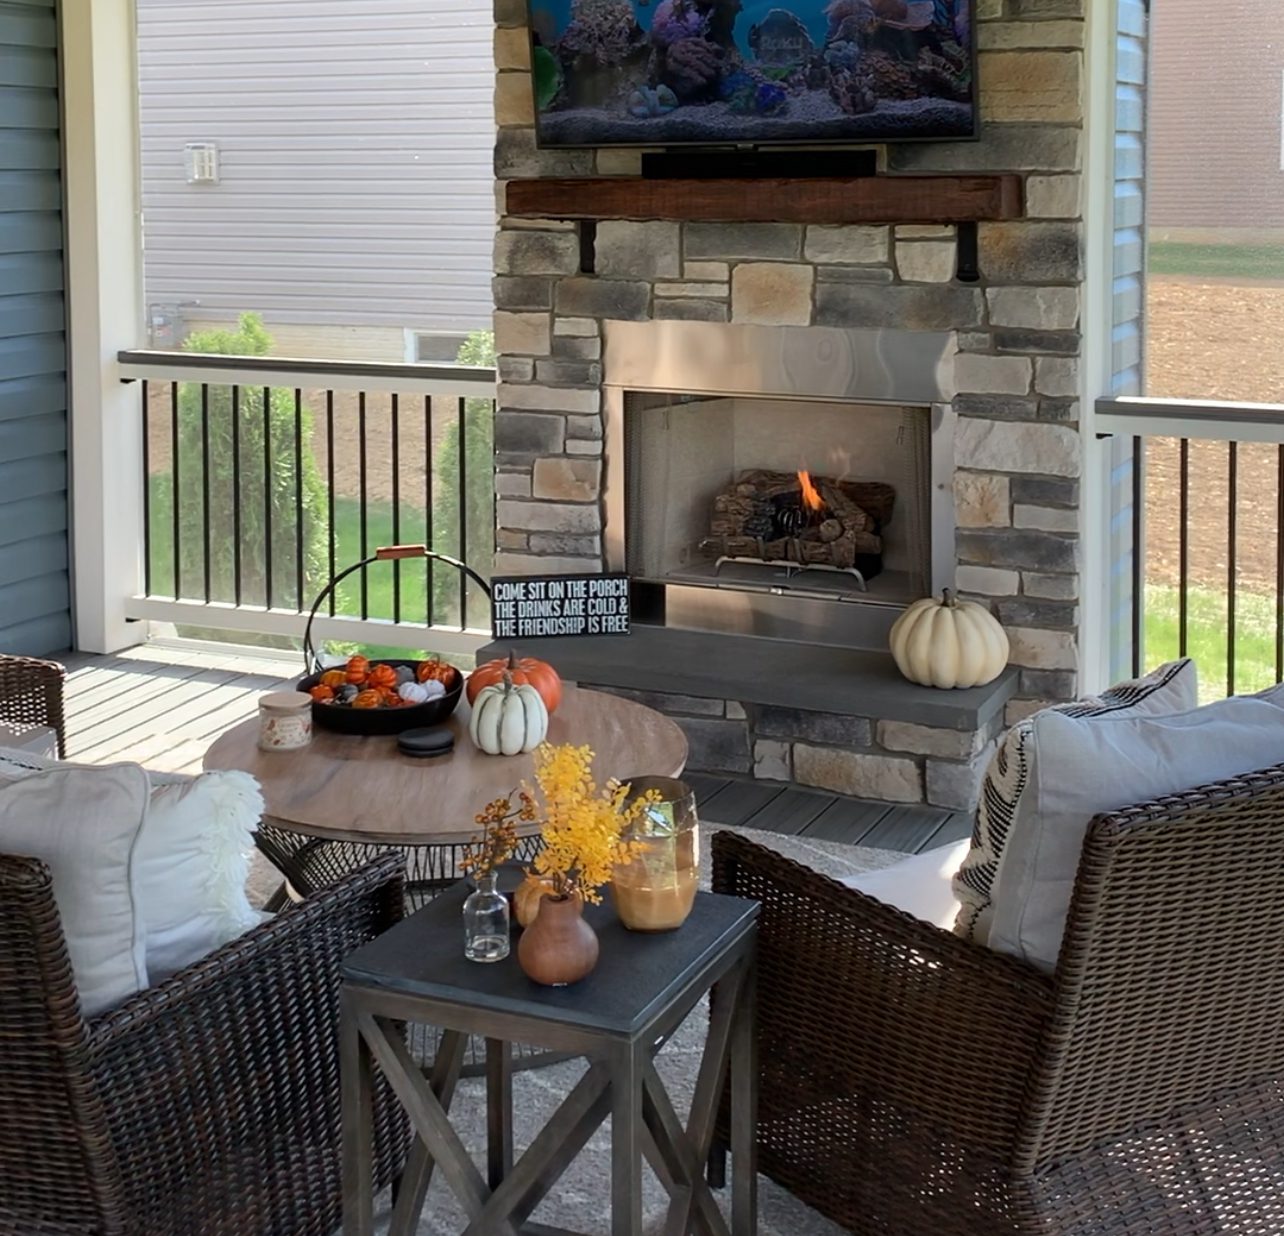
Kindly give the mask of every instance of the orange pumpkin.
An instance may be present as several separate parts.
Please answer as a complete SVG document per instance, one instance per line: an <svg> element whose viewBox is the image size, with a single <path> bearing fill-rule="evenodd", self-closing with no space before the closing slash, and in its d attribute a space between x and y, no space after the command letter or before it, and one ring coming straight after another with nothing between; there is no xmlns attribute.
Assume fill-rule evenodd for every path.
<svg viewBox="0 0 1284 1236"><path fill-rule="evenodd" d="M370 670L365 681L370 687L381 688L395 687L397 683L397 674L395 668L383 663L374 665Z"/></svg>
<svg viewBox="0 0 1284 1236"><path fill-rule="evenodd" d="M471 705L484 687L501 683L504 679L505 674L511 675L511 680L514 685L528 684L534 687L542 699L550 715L555 711L562 698L562 682L556 671L546 662L533 658L518 658L514 652L506 659L497 659L478 666L469 676L466 691L467 699Z"/></svg>
<svg viewBox="0 0 1284 1236"><path fill-rule="evenodd" d="M331 689L332 691L342 686L347 682L346 670L334 669L323 673L320 680L320 684Z"/></svg>
<svg viewBox="0 0 1284 1236"><path fill-rule="evenodd" d="M371 709L380 707L383 701L378 690L368 689L360 692L352 702L352 707L356 708Z"/></svg>
<svg viewBox="0 0 1284 1236"><path fill-rule="evenodd" d="M322 702L330 702L334 700L335 696L334 690L328 685L323 683L313 686L309 692L313 701Z"/></svg>
<svg viewBox="0 0 1284 1236"><path fill-rule="evenodd" d="M368 660L363 656L357 655L350 658L346 664L345 671L346 682L355 685L359 685L365 682L370 669Z"/></svg>
<svg viewBox="0 0 1284 1236"><path fill-rule="evenodd" d="M417 681L421 683L431 680L439 681L448 687L455 681L456 668L436 659L419 662L416 672Z"/></svg>

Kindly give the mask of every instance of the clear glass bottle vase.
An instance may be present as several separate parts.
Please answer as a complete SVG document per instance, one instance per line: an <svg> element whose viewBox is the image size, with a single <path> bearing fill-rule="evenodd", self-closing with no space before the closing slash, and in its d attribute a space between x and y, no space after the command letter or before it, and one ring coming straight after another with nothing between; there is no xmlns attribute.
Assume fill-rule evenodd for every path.
<svg viewBox="0 0 1284 1236"><path fill-rule="evenodd" d="M477 876L475 889L464 902L463 911L465 934L465 956L471 960L481 962L496 962L508 957L510 949L510 909L508 900L497 888L498 872L490 871Z"/></svg>

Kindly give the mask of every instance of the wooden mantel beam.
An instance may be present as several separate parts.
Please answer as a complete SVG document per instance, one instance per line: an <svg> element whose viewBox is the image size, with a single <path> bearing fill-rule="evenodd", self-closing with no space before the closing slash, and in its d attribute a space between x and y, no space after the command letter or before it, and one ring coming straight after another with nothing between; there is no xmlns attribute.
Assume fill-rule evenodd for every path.
<svg viewBox="0 0 1284 1236"><path fill-rule="evenodd" d="M853 178L699 179L654 179L638 177L512 180L506 185L506 211L510 216L533 218L818 223L958 223L1017 219L1023 216L1022 178L1017 174L973 175L902 175Z"/></svg>

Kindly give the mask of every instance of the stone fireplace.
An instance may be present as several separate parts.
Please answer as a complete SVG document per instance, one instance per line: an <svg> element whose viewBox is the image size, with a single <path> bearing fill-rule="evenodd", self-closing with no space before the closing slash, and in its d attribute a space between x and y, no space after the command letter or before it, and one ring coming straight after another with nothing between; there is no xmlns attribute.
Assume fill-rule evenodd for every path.
<svg viewBox="0 0 1284 1236"><path fill-rule="evenodd" d="M537 151L534 142L524 5L497 0L498 231L495 250L495 322L500 382L496 427L498 570L513 573L627 569L635 581L636 634L598 649L550 644L546 651L579 680L642 696L679 718L692 741L692 766L794 781L872 798L966 808L998 730L1043 703L1072 697L1078 673L1082 73L1083 22L1077 0L1003 0L979 6L979 71L984 127L979 143L897 145L880 152L880 173L1016 173L1024 205L1018 215L962 224L890 217L856 224L818 216L791 222L632 217L590 219L567 190L565 212L508 211L510 181L639 176L637 151ZM949 585L990 605L1011 637L1012 668L990 689L934 693L900 681L885 652L887 628L910 596ZM802 511L792 477L805 470L830 497L818 519ZM866 568L860 581L843 566L849 548ZM892 489L890 517L872 488ZM811 554L831 569L794 569Z"/></svg>

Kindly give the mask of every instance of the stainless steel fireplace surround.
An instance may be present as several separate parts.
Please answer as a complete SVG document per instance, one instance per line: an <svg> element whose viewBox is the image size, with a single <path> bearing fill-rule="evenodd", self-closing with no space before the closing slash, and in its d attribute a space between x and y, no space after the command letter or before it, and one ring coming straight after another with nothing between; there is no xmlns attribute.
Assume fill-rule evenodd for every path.
<svg viewBox="0 0 1284 1236"><path fill-rule="evenodd" d="M954 466L953 361L956 348L954 333L769 326L678 321L604 323L605 498L605 549L610 569L630 570L635 579L635 611L641 619L676 627L748 634L859 648L884 648L887 631L913 590L953 586L955 565L953 483ZM725 572L702 563L699 570L639 572L630 544L630 518L638 523L636 460L630 432L644 406L654 408L666 394L689 425L706 408L724 424L750 422L760 440L769 417L778 416L782 438L775 465L787 456L809 409L821 413L812 419L832 429L845 425L855 438L909 432L920 478L906 488L890 554L895 569L865 592L831 574L750 568ZM869 457L852 465L854 479L872 479Z"/></svg>

